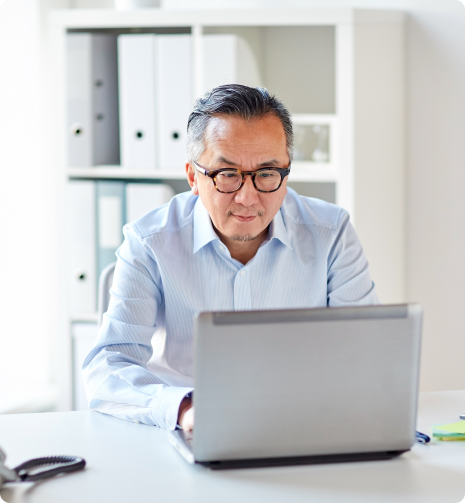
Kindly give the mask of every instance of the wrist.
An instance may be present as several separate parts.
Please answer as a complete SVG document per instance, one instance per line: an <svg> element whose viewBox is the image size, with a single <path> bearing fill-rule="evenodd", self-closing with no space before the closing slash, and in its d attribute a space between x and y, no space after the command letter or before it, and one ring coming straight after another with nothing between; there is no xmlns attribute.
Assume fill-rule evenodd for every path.
<svg viewBox="0 0 465 503"><path fill-rule="evenodd" d="M185 397L184 397L179 406L177 422L178 426L181 424L184 415L192 406L192 398L190 393Z"/></svg>

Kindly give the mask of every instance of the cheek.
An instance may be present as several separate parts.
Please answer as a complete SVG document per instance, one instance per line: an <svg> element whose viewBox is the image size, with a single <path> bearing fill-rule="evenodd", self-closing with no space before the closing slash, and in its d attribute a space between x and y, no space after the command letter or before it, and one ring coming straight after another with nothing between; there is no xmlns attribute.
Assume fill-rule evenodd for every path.
<svg viewBox="0 0 465 503"><path fill-rule="evenodd" d="M277 213L281 207L283 202L286 191L281 192L280 189L278 197L274 196L274 197L263 200L262 203L266 210L266 215L272 220Z"/></svg>
<svg viewBox="0 0 465 503"><path fill-rule="evenodd" d="M203 185L199 187L199 191L202 202L213 220L217 221L226 218L228 209L233 199L225 194L220 193L213 187Z"/></svg>

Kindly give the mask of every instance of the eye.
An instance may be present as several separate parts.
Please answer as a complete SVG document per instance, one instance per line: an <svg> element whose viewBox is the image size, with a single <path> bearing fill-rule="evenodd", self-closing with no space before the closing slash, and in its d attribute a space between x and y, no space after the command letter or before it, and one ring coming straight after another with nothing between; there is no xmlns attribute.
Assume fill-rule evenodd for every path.
<svg viewBox="0 0 465 503"><path fill-rule="evenodd" d="M257 176L262 179L269 178L278 177L278 173L276 171L268 170L270 171L265 171L257 173Z"/></svg>
<svg viewBox="0 0 465 503"><path fill-rule="evenodd" d="M220 172L218 175L219 177L233 179L239 176L237 172Z"/></svg>

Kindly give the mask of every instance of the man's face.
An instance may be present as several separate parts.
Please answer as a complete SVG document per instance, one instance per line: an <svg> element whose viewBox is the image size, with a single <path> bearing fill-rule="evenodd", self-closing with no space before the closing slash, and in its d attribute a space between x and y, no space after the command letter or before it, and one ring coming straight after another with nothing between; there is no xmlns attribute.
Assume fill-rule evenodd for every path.
<svg viewBox="0 0 465 503"><path fill-rule="evenodd" d="M289 165L284 129L279 119L272 115L248 122L240 118L221 115L210 120L205 137L205 151L197 161L199 165L208 170L214 170L224 168L235 168L244 171L253 171L265 167L285 168ZM240 190L233 193L221 193L216 190L212 179L193 170L193 166L187 165L189 182L195 194L199 195L217 231L225 237L237 241L246 242L265 235L269 224L279 210L287 191L287 176L277 191L270 193L262 193L256 190L250 176L246 176L244 184Z"/></svg>

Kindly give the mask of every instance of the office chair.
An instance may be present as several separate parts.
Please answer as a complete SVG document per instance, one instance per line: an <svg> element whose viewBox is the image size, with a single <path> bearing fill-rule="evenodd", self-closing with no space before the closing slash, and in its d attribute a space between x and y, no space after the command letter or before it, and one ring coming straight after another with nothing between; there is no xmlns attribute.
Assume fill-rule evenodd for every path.
<svg viewBox="0 0 465 503"><path fill-rule="evenodd" d="M113 281L115 267L116 263L115 262L110 264L104 269L100 275L99 282L98 305L98 326L100 327L102 323L103 315L107 310L108 308L110 297L110 293L109 291L112 285Z"/></svg>

